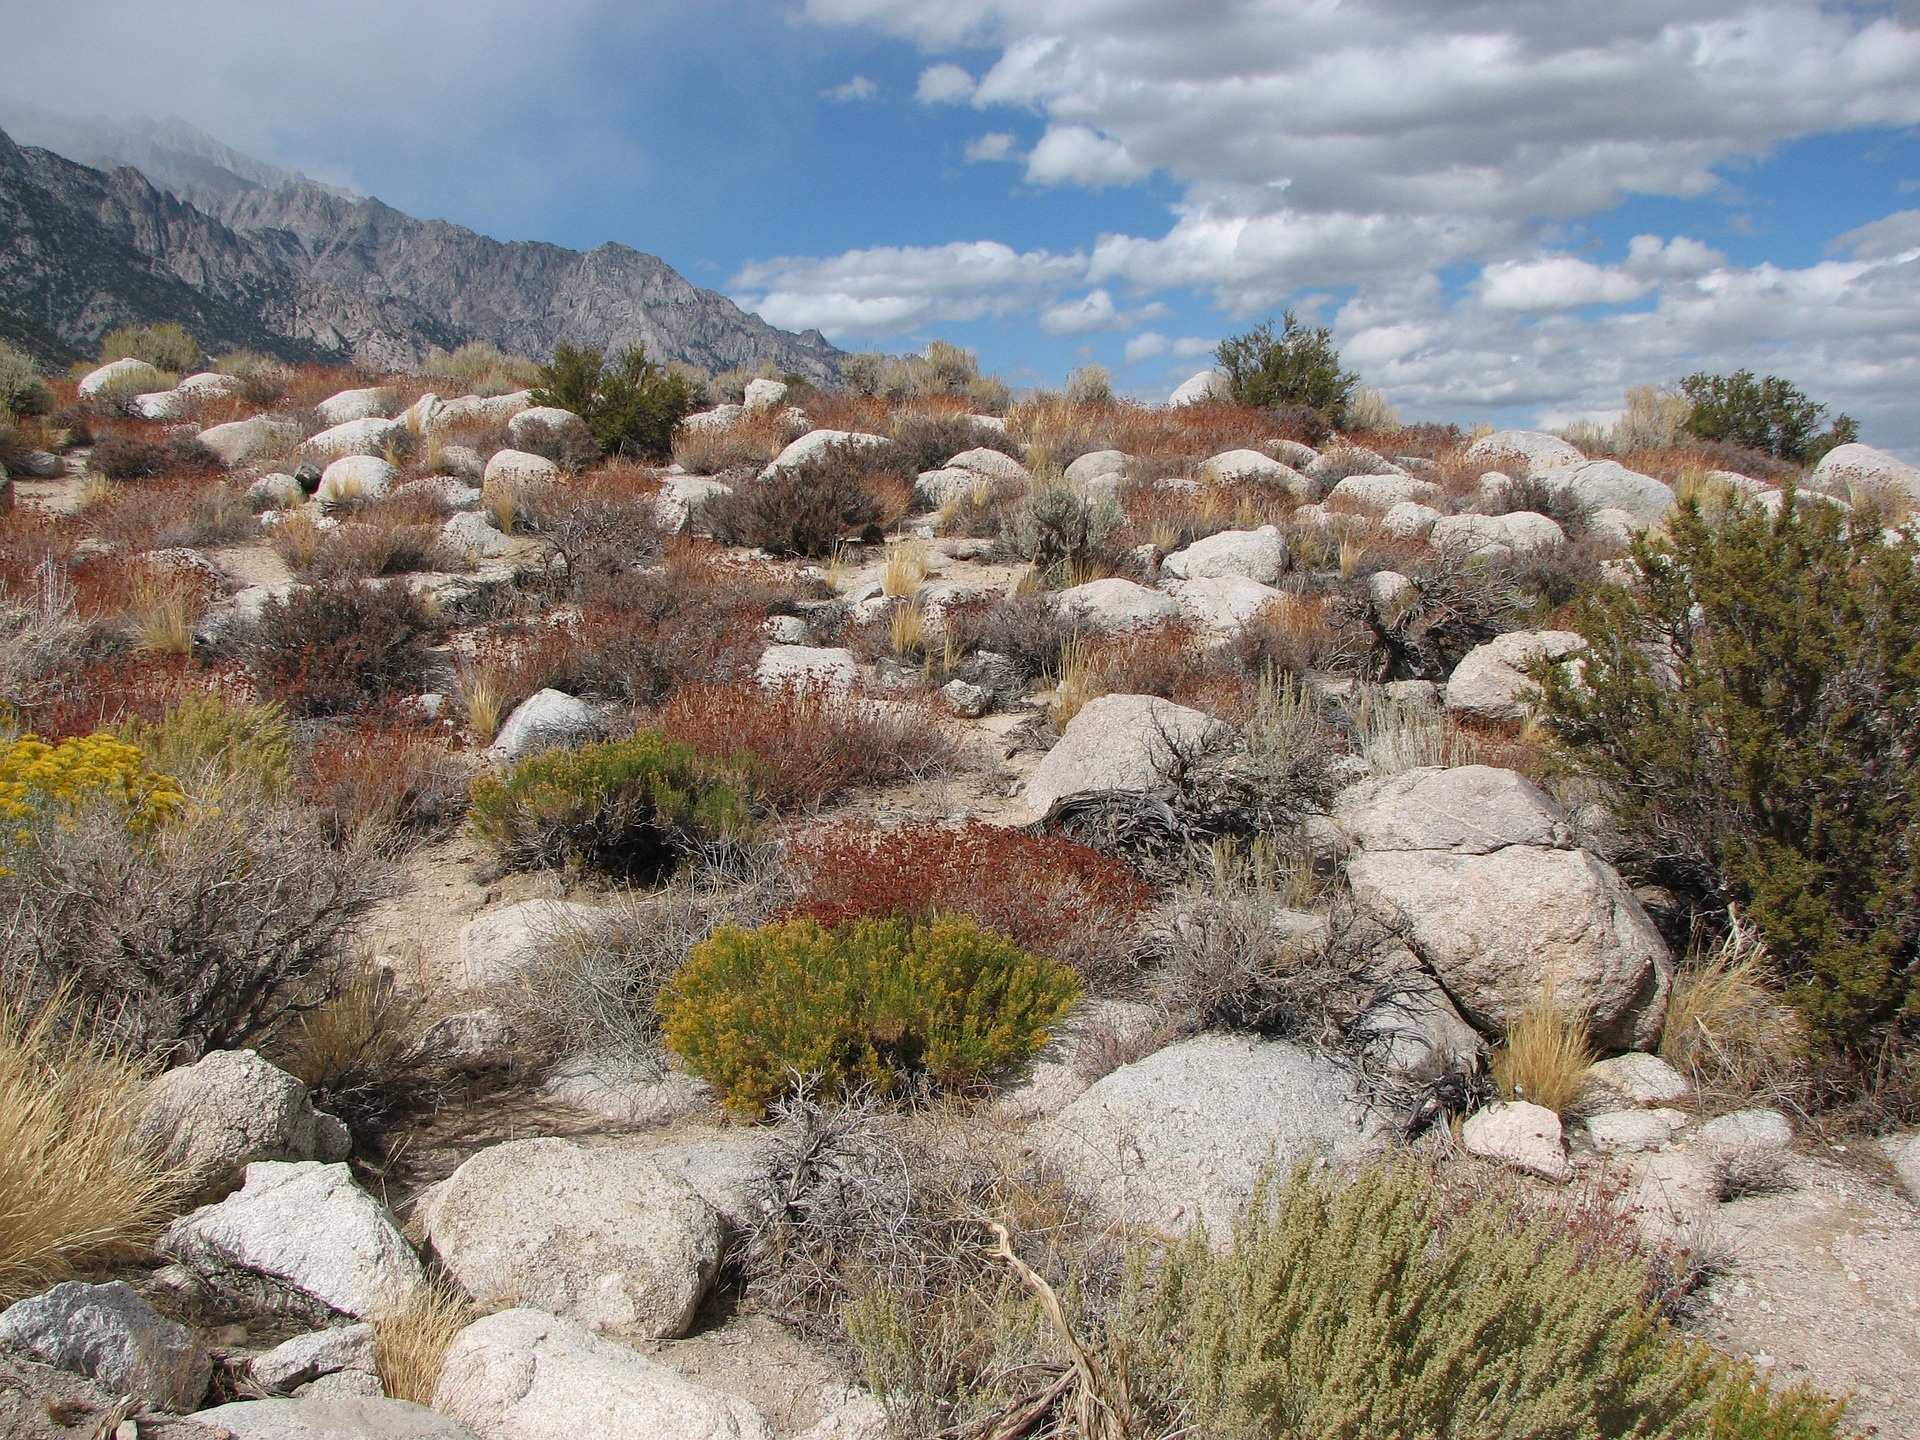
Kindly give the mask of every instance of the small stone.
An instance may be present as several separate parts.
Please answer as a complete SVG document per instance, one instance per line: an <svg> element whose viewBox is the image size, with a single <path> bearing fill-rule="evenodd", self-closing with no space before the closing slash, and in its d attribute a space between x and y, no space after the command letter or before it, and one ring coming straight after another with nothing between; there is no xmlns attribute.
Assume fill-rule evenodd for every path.
<svg viewBox="0 0 1920 1440"><path fill-rule="evenodd" d="M1583 1082L1641 1105L1662 1105L1691 1094L1691 1086L1684 1076L1656 1056L1642 1052L1631 1052L1589 1065Z"/></svg>
<svg viewBox="0 0 1920 1440"><path fill-rule="evenodd" d="M1607 1112L1586 1117L1585 1128L1594 1148L1604 1153L1622 1154L1657 1149L1667 1145L1687 1122L1687 1117L1678 1110L1656 1108Z"/></svg>
<svg viewBox="0 0 1920 1440"><path fill-rule="evenodd" d="M1728 1149L1785 1150L1792 1146L1794 1133L1791 1123L1780 1111L1767 1108L1749 1108L1718 1116L1702 1125L1698 1132L1699 1143L1708 1147Z"/></svg>
<svg viewBox="0 0 1920 1440"><path fill-rule="evenodd" d="M995 692L989 687L971 684L962 679L954 679L941 688L940 693L944 701L959 715L966 718L977 718L985 714L992 706Z"/></svg>
<svg viewBox="0 0 1920 1440"><path fill-rule="evenodd" d="M1473 1155L1559 1183L1572 1179L1572 1169L1566 1155L1560 1116L1551 1110L1521 1100L1491 1104L1469 1116L1462 1129L1464 1147Z"/></svg>

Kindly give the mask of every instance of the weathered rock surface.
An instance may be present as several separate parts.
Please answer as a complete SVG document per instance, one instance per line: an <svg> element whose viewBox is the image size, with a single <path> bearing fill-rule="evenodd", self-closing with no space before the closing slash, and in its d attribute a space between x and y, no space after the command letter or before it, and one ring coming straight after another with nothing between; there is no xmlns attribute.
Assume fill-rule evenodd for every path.
<svg viewBox="0 0 1920 1440"><path fill-rule="evenodd" d="M1536 786L1514 771L1479 765L1446 768L1425 767L1360 782L1341 792L1335 799L1331 817L1353 844L1372 852L1405 851L1448 851L1479 856L1513 845L1563 847L1571 842L1571 831L1559 806Z"/></svg>
<svg viewBox="0 0 1920 1440"><path fill-rule="evenodd" d="M289 422L262 415L210 427L200 433L198 439L230 468L248 463L265 454L291 446L301 438L298 427Z"/></svg>
<svg viewBox="0 0 1920 1440"><path fill-rule="evenodd" d="M1175 388L1167 402L1170 408L1181 408L1228 398L1230 394L1229 378L1221 371L1209 369L1195 374Z"/></svg>
<svg viewBox="0 0 1920 1440"><path fill-rule="evenodd" d="M1546 991L1564 1016L1584 1016L1597 1043L1610 1048L1650 1048L1659 1038L1673 966L1669 950L1631 891L1612 866L1583 851L1513 844L1484 855L1443 851L1362 851L1349 861L1348 878L1358 902L1381 919L1405 925L1412 943L1471 1021L1490 1033L1499 1034Z"/></svg>
<svg viewBox="0 0 1920 1440"><path fill-rule="evenodd" d="M473 1431L447 1415L410 1402L381 1398L341 1397L255 1400L232 1402L197 1413L193 1418L208 1426L220 1427L238 1440L480 1440ZM575 1435L571 1440L586 1440L585 1435Z"/></svg>
<svg viewBox="0 0 1920 1440"><path fill-rule="evenodd" d="M1280 486L1295 494L1304 495L1308 492L1307 478L1290 466L1258 450L1238 449L1220 453L1201 462L1197 470L1201 478L1217 484L1228 484L1252 482Z"/></svg>
<svg viewBox="0 0 1920 1440"><path fill-rule="evenodd" d="M1656 1056L1640 1052L1629 1053L1596 1062L1587 1068L1582 1086L1601 1094L1616 1096L1635 1105L1658 1106L1687 1097L1692 1087L1684 1076Z"/></svg>
<svg viewBox="0 0 1920 1440"><path fill-rule="evenodd" d="M662 1338L684 1334L717 1271L725 1231L719 1215L683 1178L670 1173L639 1151L624 1147L587 1147L552 1138L507 1142L469 1158L437 1192L426 1216L426 1235L449 1270L481 1304L532 1305L590 1327Z"/></svg>
<svg viewBox="0 0 1920 1440"><path fill-rule="evenodd" d="M1155 624L1179 616L1179 607L1173 599L1163 593L1129 580L1115 577L1092 581L1058 591L1054 598L1061 612L1092 631L1112 632Z"/></svg>
<svg viewBox="0 0 1920 1440"><path fill-rule="evenodd" d="M1612 460L1584 460L1536 471L1539 480L1555 491L1566 493L1590 509L1615 509L1633 516L1635 528L1642 530L1662 525L1674 501L1673 491L1658 479L1631 470Z"/></svg>
<svg viewBox="0 0 1920 1440"><path fill-rule="evenodd" d="M1218 576L1198 579L1162 581L1162 587L1175 601L1182 615L1200 625L1216 641L1228 639L1243 629L1270 605L1284 605L1288 598L1282 591L1248 578L1237 576Z"/></svg>
<svg viewBox="0 0 1920 1440"><path fill-rule="evenodd" d="M1064 478L1069 484L1081 489L1106 487L1110 488L1125 478L1134 462L1132 456L1117 450L1101 450L1087 453L1078 457L1065 467Z"/></svg>
<svg viewBox="0 0 1920 1440"><path fill-rule="evenodd" d="M295 1337L252 1359L248 1372L258 1384L283 1393L326 1376L351 1371L374 1375L376 1364L373 1326L362 1323L309 1332Z"/></svg>
<svg viewBox="0 0 1920 1440"><path fill-rule="evenodd" d="M1816 487L1844 495L1857 486L1866 491L1893 490L1920 501L1920 470L1883 451L1856 442L1837 446L1825 454L1812 470L1811 482Z"/></svg>
<svg viewBox="0 0 1920 1440"><path fill-rule="evenodd" d="M875 451L889 449L894 443L883 436L861 432L851 432L829 429L814 429L786 445L762 474L780 470L798 468L820 457L831 447L842 446L864 451Z"/></svg>
<svg viewBox="0 0 1920 1440"><path fill-rule="evenodd" d="M391 416L395 398L392 392L382 387L372 387L342 391L319 402L314 408L315 417L323 427L337 426L351 421L372 418L387 418Z"/></svg>
<svg viewBox="0 0 1920 1440"><path fill-rule="evenodd" d="M384 457L389 446L405 429L403 422L381 419L358 419L333 426L307 438L300 447L306 455L323 464L350 456Z"/></svg>
<svg viewBox="0 0 1920 1440"><path fill-rule="evenodd" d="M584 701L555 689L541 689L517 706L501 727L491 748L496 755L510 761L558 748L575 748L599 737L601 727Z"/></svg>
<svg viewBox="0 0 1920 1440"><path fill-rule="evenodd" d="M1454 669L1446 684L1445 703L1449 710L1481 719L1508 721L1523 719L1528 711L1523 697L1535 687L1525 671L1539 658L1560 662L1577 655L1585 646L1585 640L1574 631L1515 631L1498 637L1471 650Z"/></svg>
<svg viewBox="0 0 1920 1440"><path fill-rule="evenodd" d="M461 977L467 988L481 990L509 984L529 973L547 949L576 935L593 935L608 925L613 916L606 908L581 902L537 899L508 905L481 915L463 925L458 936Z"/></svg>
<svg viewBox="0 0 1920 1440"><path fill-rule="evenodd" d="M772 1440L765 1422L749 1403L694 1384L671 1369L606 1340L565 1319L530 1308L514 1308L478 1320L454 1337L435 1396L435 1408L463 1421L486 1440L626 1440Z"/></svg>
<svg viewBox="0 0 1920 1440"><path fill-rule="evenodd" d="M211 1357L190 1329L158 1314L124 1281L101 1285L67 1282L13 1304L0 1317L0 1345L45 1364L91 1378L115 1395L129 1395L153 1409L183 1413L196 1407L204 1397L211 1377Z"/></svg>
<svg viewBox="0 0 1920 1440"><path fill-rule="evenodd" d="M819 647L806 645L778 644L765 647L756 668L756 678L759 684L771 688L786 686L846 691L858 680L859 666L851 651L843 647Z"/></svg>
<svg viewBox="0 0 1920 1440"><path fill-rule="evenodd" d="M962 452L945 461L946 468L966 470L985 478L1013 483L1028 483L1032 475L1020 461L995 449L980 447Z"/></svg>
<svg viewBox="0 0 1920 1440"><path fill-rule="evenodd" d="M239 1183L245 1167L255 1161L346 1160L352 1140L341 1121L314 1108L303 1083L250 1050L212 1051L193 1064L162 1073L144 1091L137 1143L153 1147L171 1168L181 1171L186 1192L194 1199L216 1199Z"/></svg>
<svg viewBox="0 0 1920 1440"><path fill-rule="evenodd" d="M1576 446L1558 436L1534 431L1509 430L1494 432L1475 441L1464 451L1466 461L1527 475L1552 467L1582 463L1586 457Z"/></svg>
<svg viewBox="0 0 1920 1440"><path fill-rule="evenodd" d="M78 382L76 393L83 400L111 394L130 395L161 390L165 383L165 375L147 362L131 358L123 358L108 362L89 372Z"/></svg>
<svg viewBox="0 0 1920 1440"><path fill-rule="evenodd" d="M400 472L382 457L355 453L333 461L326 466L314 499L323 506L349 505L373 502L385 498Z"/></svg>
<svg viewBox="0 0 1920 1440"><path fill-rule="evenodd" d="M1468 1117L1462 1129L1462 1142L1470 1154L1559 1183L1571 1178L1572 1170L1566 1154L1560 1117L1551 1110L1523 1101L1499 1102L1485 1107Z"/></svg>
<svg viewBox="0 0 1920 1440"><path fill-rule="evenodd" d="M561 471L556 463L542 455L515 449L503 449L495 452L487 461L484 472L484 482L489 485L536 485L559 480Z"/></svg>
<svg viewBox="0 0 1920 1440"><path fill-rule="evenodd" d="M222 1201L195 1210L172 1223L155 1248L185 1265L217 1292L248 1299L323 1324L337 1316L368 1320L405 1306L425 1283L423 1270L386 1208L354 1184L346 1165L311 1162L257 1162L247 1167L243 1189Z"/></svg>
<svg viewBox="0 0 1920 1440"><path fill-rule="evenodd" d="M1327 501L1344 501L1378 512L1384 512L1399 504L1417 504L1436 507L1444 502L1444 491L1437 483L1410 475L1350 475L1339 480L1327 494Z"/></svg>
<svg viewBox="0 0 1920 1440"><path fill-rule="evenodd" d="M1288 563L1287 547L1277 528L1267 524L1251 531L1233 530L1218 532L1169 555L1162 563L1163 572L1182 579L1241 577L1268 585L1277 581Z"/></svg>
<svg viewBox="0 0 1920 1440"><path fill-rule="evenodd" d="M1197 751L1227 738L1228 728L1210 716L1156 697L1136 695L1108 695L1089 702L1073 717L1059 742L1046 754L1026 785L1025 800L1030 807L1043 815L1059 798L1084 792L1109 790L1144 791L1161 782L1183 752Z"/></svg>
<svg viewBox="0 0 1920 1440"><path fill-rule="evenodd" d="M1212 1235L1223 1237L1263 1171L1285 1175L1295 1162L1317 1156L1340 1162L1364 1154L1381 1135L1385 1120L1366 1106L1347 1071L1302 1046L1211 1033L1179 1043L1104 1076L1053 1118L1040 1133L1040 1150L1117 1217L1176 1233L1203 1221Z"/></svg>

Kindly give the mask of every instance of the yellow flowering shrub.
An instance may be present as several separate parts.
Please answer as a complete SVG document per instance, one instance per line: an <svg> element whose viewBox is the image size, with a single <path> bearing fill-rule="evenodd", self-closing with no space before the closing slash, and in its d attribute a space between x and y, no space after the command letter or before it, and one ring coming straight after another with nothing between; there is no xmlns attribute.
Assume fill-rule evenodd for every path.
<svg viewBox="0 0 1920 1440"><path fill-rule="evenodd" d="M174 777L148 769L142 748L103 732L50 744L29 734L0 747L0 819L24 823L43 813L49 805L72 806L101 801L116 802L125 808L129 831L142 834L179 812L186 800Z"/></svg>

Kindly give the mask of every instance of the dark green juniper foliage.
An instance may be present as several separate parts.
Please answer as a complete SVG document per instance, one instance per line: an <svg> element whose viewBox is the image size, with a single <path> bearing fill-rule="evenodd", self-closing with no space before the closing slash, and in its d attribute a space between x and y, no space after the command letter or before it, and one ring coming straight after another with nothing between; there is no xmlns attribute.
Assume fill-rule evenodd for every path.
<svg viewBox="0 0 1920 1440"><path fill-rule="evenodd" d="M1789 983L1789 994L1821 1037L1862 1059L1912 1033L1920 1014L1914 967L1920 936L1920 878L1912 839L1920 802L1916 728L1920 706L1920 585L1913 542L1889 538L1870 512L1851 520L1828 504L1798 509L1790 493L1777 518L1749 506L1715 526L1691 502L1675 510L1668 539L1635 542L1644 594L1609 586L1585 603L1575 624L1592 647L1581 681L1556 672L1539 677L1563 765L1602 781L1641 847L1640 868L1708 908L1737 903L1767 942Z"/></svg>
<svg viewBox="0 0 1920 1440"><path fill-rule="evenodd" d="M1685 429L1703 439L1730 443L1799 463L1813 464L1835 446L1858 439L1858 423L1842 413L1823 434L1819 429L1827 411L1790 382L1772 375L1758 380L1752 371L1743 369L1727 377L1699 372L1680 381L1680 390L1694 406Z"/></svg>
<svg viewBox="0 0 1920 1440"><path fill-rule="evenodd" d="M1281 336L1276 340L1270 319L1246 333L1220 342L1214 357L1227 373L1232 400L1247 406L1305 406L1323 415L1336 427L1344 426L1346 409L1359 376L1341 369L1339 356L1331 343L1329 328L1301 325L1291 309L1283 314Z"/></svg>
<svg viewBox="0 0 1920 1440"><path fill-rule="evenodd" d="M694 383L651 364L641 346L625 350L609 364L601 350L558 343L552 362L539 368L539 380L532 396L534 404L568 409L582 418L605 453L658 461L669 454L674 426L696 405Z"/></svg>

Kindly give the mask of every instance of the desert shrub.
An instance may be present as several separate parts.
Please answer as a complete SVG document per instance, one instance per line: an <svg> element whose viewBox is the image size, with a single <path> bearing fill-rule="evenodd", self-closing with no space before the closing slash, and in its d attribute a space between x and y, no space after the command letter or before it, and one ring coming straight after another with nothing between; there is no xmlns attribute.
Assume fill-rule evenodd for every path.
<svg viewBox="0 0 1920 1440"><path fill-rule="evenodd" d="M1337 428L1346 426L1346 411L1359 377L1342 369L1328 328L1301 325L1291 309L1283 314L1281 333L1277 340L1270 320L1241 335L1227 338L1216 348L1215 359L1226 373L1232 400L1248 406L1301 405L1321 413Z"/></svg>
<svg viewBox="0 0 1920 1440"><path fill-rule="evenodd" d="M303 515L284 519L270 530L268 540L304 582L348 581L400 575L423 570L466 568L466 562L442 544L443 517L434 513L430 503L409 498L377 502L354 510L333 527L323 531L313 528Z"/></svg>
<svg viewBox="0 0 1920 1440"><path fill-rule="evenodd" d="M1059 670L1063 649L1075 635L1075 625L1046 594L1029 593L993 597L985 606L950 609L946 614L947 629L959 649L1000 654L1013 662L1024 679L1034 679Z"/></svg>
<svg viewBox="0 0 1920 1440"><path fill-rule="evenodd" d="M742 768L756 798L779 809L823 806L855 786L884 784L936 773L951 763L955 746L930 708L908 702L877 703L843 695L821 686L768 687L748 681L727 684L690 684L679 690L660 711L659 727L671 739L694 746Z"/></svg>
<svg viewBox="0 0 1920 1440"><path fill-rule="evenodd" d="M88 504L84 513L89 530L97 537L130 551L232 544L258 534L257 520L240 491L220 481L209 482L186 474L150 483L107 487L105 496Z"/></svg>
<svg viewBox="0 0 1920 1440"><path fill-rule="evenodd" d="M658 512L660 481L651 471L615 465L564 483L547 483L528 488L519 498L520 527L552 545L574 596L583 597L596 580L603 580L660 557L667 537Z"/></svg>
<svg viewBox="0 0 1920 1440"><path fill-rule="evenodd" d="M1067 964L1089 980L1110 981L1129 976L1151 892L1128 867L1081 845L970 820L960 825L916 825L885 829L859 822L808 830L793 843L790 858L802 895L787 916L810 918L829 929L852 919L882 915L921 921L937 911L963 915L1033 952Z"/></svg>
<svg viewBox="0 0 1920 1440"><path fill-rule="evenodd" d="M912 478L902 470L896 454L878 453L849 440L832 444L802 465L782 467L764 476L742 481L731 494L718 497L707 505L704 518L718 540L729 543L757 546L778 555L829 556L852 531L875 536L888 515L887 491L911 493ZM895 518L906 509L904 500L897 500Z"/></svg>
<svg viewBox="0 0 1920 1440"><path fill-rule="evenodd" d="M89 627L76 615L72 585L63 568L43 563L23 586L0 582L0 705L14 716L29 715L61 688L89 641Z"/></svg>
<svg viewBox="0 0 1920 1440"><path fill-rule="evenodd" d="M184 327L174 322L160 322L151 325L122 327L107 334L102 341L100 359L102 363L124 358L140 359L160 371L181 374L198 369L204 358L200 345Z"/></svg>
<svg viewBox="0 0 1920 1440"><path fill-rule="evenodd" d="M1409 570L1413 589L1383 605L1363 590L1344 591L1333 603L1335 621L1370 638L1367 678L1377 682L1416 678L1444 681L1469 651L1514 627L1519 603L1509 576L1497 567L1447 549Z"/></svg>
<svg viewBox="0 0 1920 1440"><path fill-rule="evenodd" d="M869 352L852 355L842 362L843 379L855 392L899 402L942 396L960 397L974 408L995 414L1004 409L1011 395L1008 387L995 376L981 376L975 353L936 339L920 355L888 356Z"/></svg>
<svg viewBox="0 0 1920 1440"><path fill-rule="evenodd" d="M1112 402L1115 398L1109 373L1105 367L1096 364L1077 367L1069 372L1066 378L1065 394L1068 400L1077 404L1102 404Z"/></svg>
<svg viewBox="0 0 1920 1440"><path fill-rule="evenodd" d="M1565 1228L1492 1199L1447 1197L1422 1167L1379 1164L1342 1182L1299 1169L1284 1186L1257 1194L1226 1248L1215 1251L1200 1234L1172 1250L1144 1314L1133 1375L1202 1432L1300 1438L1410 1436L1573 1440L1577 1437L1835 1436L1839 1406L1802 1388L1775 1394L1751 1373L1674 1336L1647 1303L1648 1267L1637 1256L1582 1246Z"/></svg>
<svg viewBox="0 0 1920 1440"><path fill-rule="evenodd" d="M628 348L610 363L601 351L560 342L550 363L540 366L532 403L568 410L581 417L604 452L639 459L664 459L670 451L675 425L695 406L695 388L685 377L659 369L648 360L643 347Z"/></svg>
<svg viewBox="0 0 1920 1440"><path fill-rule="evenodd" d="M1400 428L1399 417L1382 393L1370 387L1357 386L1351 393L1345 408L1345 427L1354 432L1373 435L1391 434Z"/></svg>
<svg viewBox="0 0 1920 1440"><path fill-rule="evenodd" d="M328 833L341 843L360 835L429 834L445 829L463 813L467 801L468 773L455 757L446 736L414 723L357 725L349 732L325 736L310 745L302 759L301 792L323 817Z"/></svg>
<svg viewBox="0 0 1920 1440"><path fill-rule="evenodd" d="M305 716L356 712L398 694L417 692L426 667L428 648L438 639L442 626L426 602L398 585L329 580L284 598L273 597L263 608L246 654L257 682L268 697L283 704L291 714Z"/></svg>
<svg viewBox="0 0 1920 1440"><path fill-rule="evenodd" d="M1090 500L1061 479L1037 479L1025 500L1010 512L1002 541L1013 555L1036 566L1049 587L1075 583L1081 571L1097 560L1107 542L1120 530L1125 518L1116 498L1108 491Z"/></svg>
<svg viewBox="0 0 1920 1440"><path fill-rule="evenodd" d="M724 428L680 426L674 434L673 459L691 474L717 475L730 470L749 468L756 472L777 456L794 437L793 427L780 410L744 413Z"/></svg>
<svg viewBox="0 0 1920 1440"><path fill-rule="evenodd" d="M236 1047L306 1002L311 977L333 961L351 929L388 890L390 873L377 857L360 849L335 849L312 814L273 800L227 796L218 807L187 806L146 834L129 826L124 806L87 804L25 822L9 847L0 900L15 921L0 940L0 977L9 993L36 1005L57 994L110 1044L188 1062L210 1049Z"/></svg>
<svg viewBox="0 0 1920 1440"><path fill-rule="evenodd" d="M795 1076L816 1077L827 1095L869 1087L882 1095L974 1090L1028 1062L1078 996L1078 984L1068 968L1030 954L962 917L938 916L916 925L894 920L856 920L829 931L806 919L777 923L752 931L724 928L698 947L659 995L663 1037L689 1070L712 1083L730 1108L754 1115L791 1087Z"/></svg>
<svg viewBox="0 0 1920 1440"><path fill-rule="evenodd" d="M179 812L186 801L174 777L151 770L141 749L104 732L50 744L30 734L0 746L0 818L28 827L9 844L30 844L33 825L47 821L49 812L96 806L114 815L130 834L145 835Z"/></svg>
<svg viewBox="0 0 1920 1440"><path fill-rule="evenodd" d="M428 378L456 380L477 394L504 394L521 387L539 383L542 368L535 361L519 355L510 355L485 342L473 342L459 347L450 354L436 346L421 362L420 373Z"/></svg>
<svg viewBox="0 0 1920 1440"><path fill-rule="evenodd" d="M1351 673L1363 667L1369 650L1367 633L1353 621L1342 596L1325 593L1293 596L1265 605L1241 630L1227 646L1227 655L1243 674L1256 677L1266 674L1303 675L1310 671Z"/></svg>
<svg viewBox="0 0 1920 1440"><path fill-rule="evenodd" d="M744 779L735 767L713 764L689 745L677 744L657 732L642 732L629 740L585 745L576 750L555 750L516 762L502 776L484 775L473 781L469 825L508 868L531 868L569 862L588 863L630 874L655 875L705 843L744 835L749 827Z"/></svg>
<svg viewBox="0 0 1920 1440"><path fill-rule="evenodd" d="M1151 626L1137 627L1123 634L1071 639L1062 649L1059 665L1059 690L1050 705L1049 714L1055 729L1060 732L1087 702L1107 694L1139 694L1170 698L1200 688L1215 666L1203 646L1198 625L1178 619Z"/></svg>
<svg viewBox="0 0 1920 1440"><path fill-rule="evenodd" d="M56 993L34 1011L12 996L0 1001L0 1303L10 1303L95 1267L136 1261L145 1253L174 1196L172 1178L136 1138L147 1071L144 1066L96 1049L61 1017L65 997Z"/></svg>
<svg viewBox="0 0 1920 1440"><path fill-rule="evenodd" d="M560 924L547 930L537 955L502 1000L509 1007L514 1031L539 1052L617 1056L632 1065L664 1067L656 1002L661 987L684 965L693 949L723 925L749 930L767 922L789 889L775 845L733 843L704 847L658 889L626 892L613 901L594 925Z"/></svg>
<svg viewBox="0 0 1920 1440"><path fill-rule="evenodd" d="M361 955L348 957L316 977L310 988L315 1002L286 1018L262 1050L271 1061L302 1081L315 1105L345 1122L362 1151L377 1156L376 1136L399 1116L429 1109L451 1092L454 1081L420 1046L423 1004L418 988L401 984L391 970Z"/></svg>
<svg viewBox="0 0 1920 1440"><path fill-rule="evenodd" d="M117 433L110 433L101 438L95 446L89 460L89 469L112 480L122 481L150 478L164 474L170 468L171 458L166 444Z"/></svg>
<svg viewBox="0 0 1920 1440"><path fill-rule="evenodd" d="M886 432L899 448L903 466L915 473L939 468L955 455L977 448L993 449L1019 459L1018 446L999 430L980 425L967 414L925 409L911 409L896 413Z"/></svg>
<svg viewBox="0 0 1920 1440"><path fill-rule="evenodd" d="M210 693L186 694L154 722L136 716L121 724L119 738L139 748L151 769L175 776L195 792L236 790L267 795L286 793L292 782L292 737L279 706L251 704Z"/></svg>
<svg viewBox="0 0 1920 1440"><path fill-rule="evenodd" d="M1598 781L1636 845L1629 862L1710 912L1736 903L1778 966L1790 997L1818 1037L1863 1055L1911 1031L1920 995L1913 982L1920 951L1920 866L1910 849L1920 785L1908 739L1920 705L1920 588L1912 542L1888 538L1877 525L1848 525L1832 507L1786 506L1776 518L1755 509L1711 527L1692 505L1676 510L1666 539L1636 541L1633 561L1644 580L1634 591L1607 586L1578 609L1574 625L1589 641L1581 681L1542 674L1542 694L1564 767Z"/></svg>
<svg viewBox="0 0 1920 1440"><path fill-rule="evenodd" d="M53 405L52 391L29 356L0 340L0 421L19 417L47 414Z"/></svg>
<svg viewBox="0 0 1920 1440"><path fill-rule="evenodd" d="M1785 379L1773 376L1757 379L1749 369L1728 376L1698 372L1683 379L1678 386L1692 408L1685 421L1686 431L1705 440L1725 442L1804 464L1813 464L1829 450L1858 438L1858 424L1842 413L1822 432L1820 427L1827 410Z"/></svg>
<svg viewBox="0 0 1920 1440"><path fill-rule="evenodd" d="M1529 511L1547 516L1559 524L1570 539L1578 538L1590 525L1593 508L1584 502L1568 487L1554 487L1535 474L1518 477L1510 477L1508 483L1498 489L1483 508L1483 514L1500 515Z"/></svg>
<svg viewBox="0 0 1920 1440"><path fill-rule="evenodd" d="M1507 1034L1492 1056L1491 1075L1504 1098L1529 1102L1560 1113L1567 1112L1578 1096L1584 1072L1596 1057L1590 1045L1584 1018L1564 1015L1550 993L1544 993L1526 1005L1507 1027Z"/></svg>

